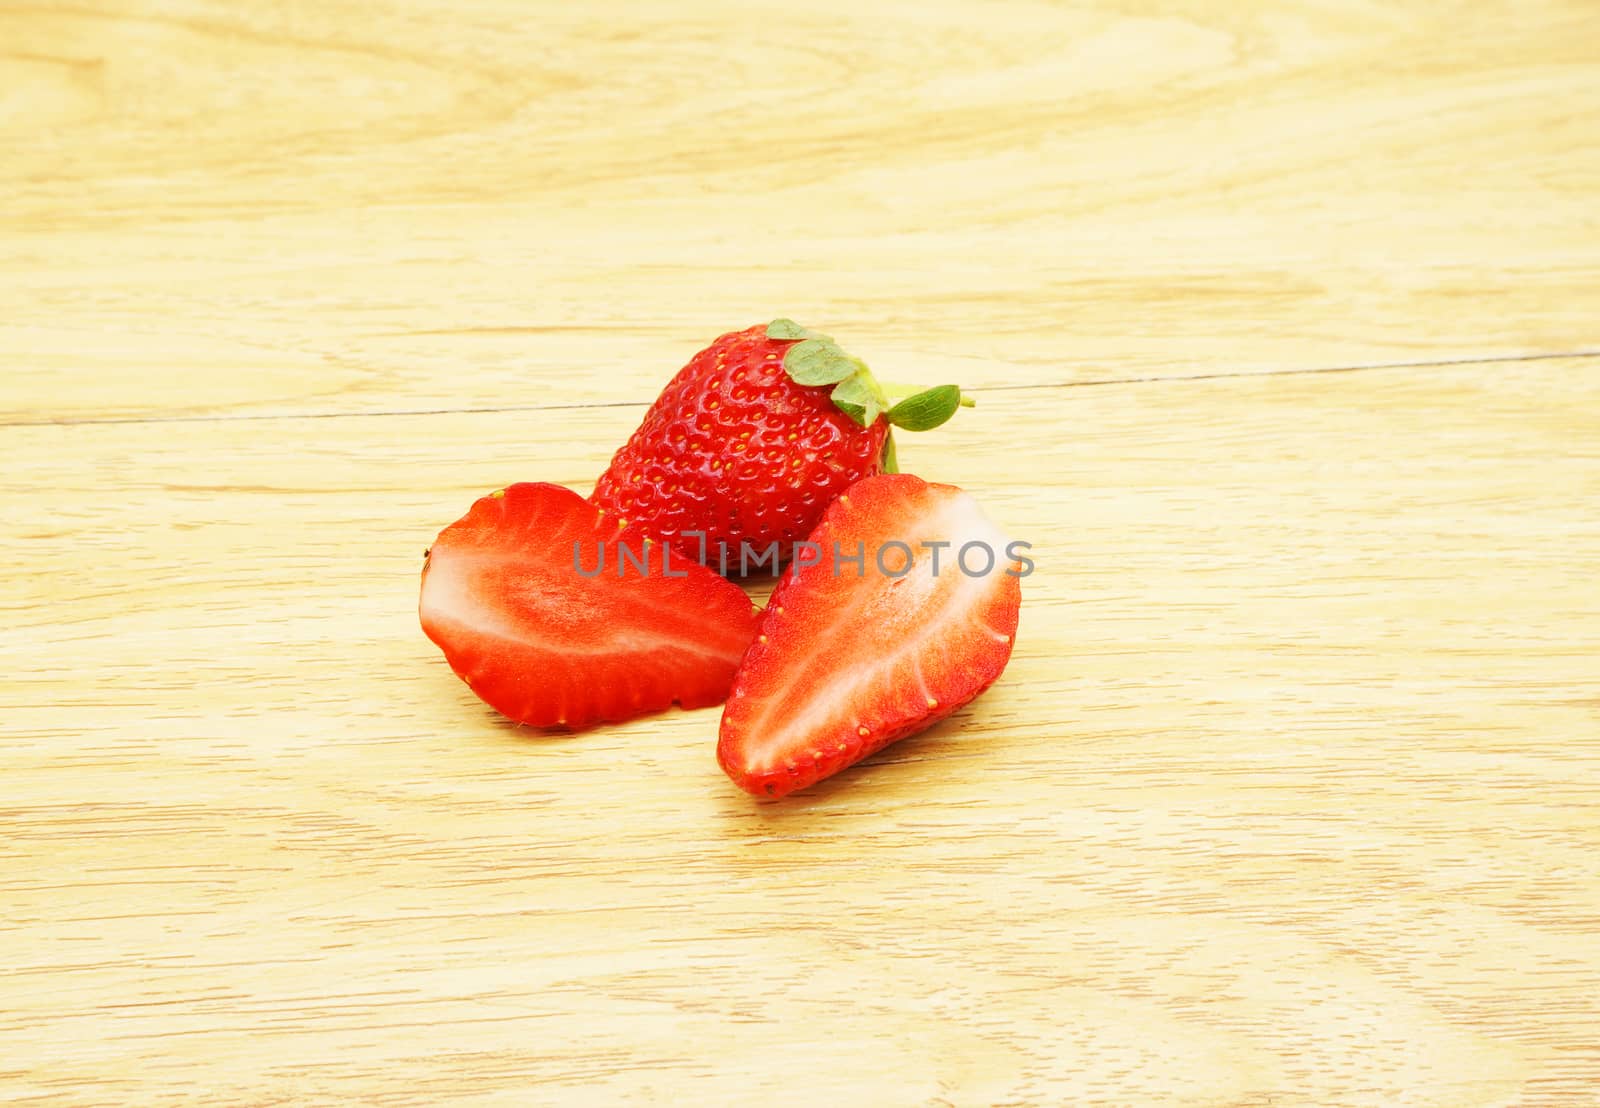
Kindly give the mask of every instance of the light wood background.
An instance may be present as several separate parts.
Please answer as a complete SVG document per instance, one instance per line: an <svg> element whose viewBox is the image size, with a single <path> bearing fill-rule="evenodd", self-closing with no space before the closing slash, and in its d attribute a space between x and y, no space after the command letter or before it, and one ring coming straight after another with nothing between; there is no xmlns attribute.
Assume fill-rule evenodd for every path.
<svg viewBox="0 0 1600 1108"><path fill-rule="evenodd" d="M48 2L0 5L0 534L0 1100L65 1104L575 1102L860 1104L1539 1105L1600 1104L1600 55L1593 0L1476 3L943 2L689 3ZM715 768L716 712L674 713L571 738L517 731L474 702L415 624L422 548L478 494L521 478L589 485L667 376L714 334L782 314L829 329L888 378L966 383L980 403L941 432L901 444L906 469L967 486L1038 553L1012 667L994 690L950 722L782 805L749 802Z"/></svg>

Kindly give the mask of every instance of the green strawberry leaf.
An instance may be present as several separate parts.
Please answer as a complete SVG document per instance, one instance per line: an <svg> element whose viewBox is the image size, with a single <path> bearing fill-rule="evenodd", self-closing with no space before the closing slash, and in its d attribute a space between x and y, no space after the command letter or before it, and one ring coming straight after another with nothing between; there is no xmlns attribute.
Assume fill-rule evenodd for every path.
<svg viewBox="0 0 1600 1108"><path fill-rule="evenodd" d="M789 348L782 364L792 380L801 385L820 385L841 382L858 372L860 365L830 340L819 338L808 338Z"/></svg>
<svg viewBox="0 0 1600 1108"><path fill-rule="evenodd" d="M858 424L864 427L871 426L882 413L882 405L879 394L864 374L856 373L840 382L830 394L834 404Z"/></svg>
<svg viewBox="0 0 1600 1108"><path fill-rule="evenodd" d="M766 337L777 340L790 340L807 338L811 332L794 321L786 318L779 318L772 321L766 329Z"/></svg>
<svg viewBox="0 0 1600 1108"><path fill-rule="evenodd" d="M952 385L942 385L917 393L898 402L888 411L888 418L892 424L910 431L925 431L939 426L950 419L961 405L962 396L959 387Z"/></svg>
<svg viewBox="0 0 1600 1108"><path fill-rule="evenodd" d="M927 389L879 383L865 364L844 351L829 335L812 331L787 318L777 318L767 326L766 335L771 339L793 342L785 352L782 365L790 380L801 386L835 386L830 393L833 404L862 427L872 426L887 410L892 424L914 432L934 428L949 420L959 406L971 406L972 400L963 396L958 386L948 385ZM894 459L892 442L885 442L885 458L890 465ZM891 406L889 396L905 397Z"/></svg>
<svg viewBox="0 0 1600 1108"><path fill-rule="evenodd" d="M882 472L892 474L899 473L895 444L892 429L886 432L882 456Z"/></svg>

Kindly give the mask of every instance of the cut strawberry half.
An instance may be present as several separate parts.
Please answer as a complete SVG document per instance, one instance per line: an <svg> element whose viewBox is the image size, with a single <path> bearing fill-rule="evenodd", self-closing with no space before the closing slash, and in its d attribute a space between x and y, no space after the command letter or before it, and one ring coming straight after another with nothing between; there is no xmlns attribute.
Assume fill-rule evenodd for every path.
<svg viewBox="0 0 1600 1108"><path fill-rule="evenodd" d="M430 549L421 579L420 618L424 633L442 649L451 667L483 701L516 722L578 729L601 720L620 720L667 708L674 700L687 709L713 705L724 700L741 656L755 634L758 613L741 590L687 557L641 540L624 551L619 522L567 488L547 483L519 483L477 501L467 515L445 529Z"/></svg>
<svg viewBox="0 0 1600 1108"><path fill-rule="evenodd" d="M953 486L929 483L910 475L881 475L860 480L831 505L772 596L756 639L743 659L722 719L718 751L719 764L737 785L756 796L776 797L807 786L947 716L980 695L1001 673L1009 660L1018 623L1022 558L970 495Z"/></svg>

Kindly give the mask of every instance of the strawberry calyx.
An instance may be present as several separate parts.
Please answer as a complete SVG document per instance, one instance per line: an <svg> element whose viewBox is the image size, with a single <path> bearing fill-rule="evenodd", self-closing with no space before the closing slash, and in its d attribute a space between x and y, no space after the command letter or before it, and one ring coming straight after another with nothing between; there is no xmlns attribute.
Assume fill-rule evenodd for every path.
<svg viewBox="0 0 1600 1108"><path fill-rule="evenodd" d="M843 350L831 336L810 330L790 319L780 318L767 325L766 336L771 339L794 342L784 354L783 369L796 384L812 386L833 385L830 397L835 405L861 427L871 426L881 415L886 415L891 426L910 431L930 430L949 420L960 406L973 407L974 401L953 384L927 388L878 381L864 362ZM891 440L886 438L885 459L893 458Z"/></svg>
<svg viewBox="0 0 1600 1108"><path fill-rule="evenodd" d="M786 352L782 364L786 373L796 384L814 386L833 385L830 398L836 407L863 428L870 426L883 414L892 426L884 438L881 468L887 473L899 473L893 431L896 427L909 431L931 430L948 421L959 407L971 407L976 403L955 385L941 385L930 388L879 381L863 361L844 351L831 336L809 329L787 318L774 319L765 330L769 339L794 342Z"/></svg>

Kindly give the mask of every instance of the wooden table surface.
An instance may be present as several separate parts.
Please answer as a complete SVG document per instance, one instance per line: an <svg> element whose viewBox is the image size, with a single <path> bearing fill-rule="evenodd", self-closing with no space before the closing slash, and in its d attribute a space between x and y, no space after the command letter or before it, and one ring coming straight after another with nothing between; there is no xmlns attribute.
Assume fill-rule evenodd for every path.
<svg viewBox="0 0 1600 1108"><path fill-rule="evenodd" d="M10 1103L435 1103L1437 1105L1600 1104L1600 62L1593 0L1472 3L821 2L817 5L158 0L0 5L0 544L12 569L0 601L0 1096ZM1015 657L999 685L951 721L784 803L759 805L731 788L713 762L717 712L674 712L573 737L514 729L475 702L416 626L421 551L477 495L518 479L589 486L669 374L716 334L779 314L830 330L887 378L965 383L979 406L900 450L905 469L968 487L1034 552Z"/></svg>

